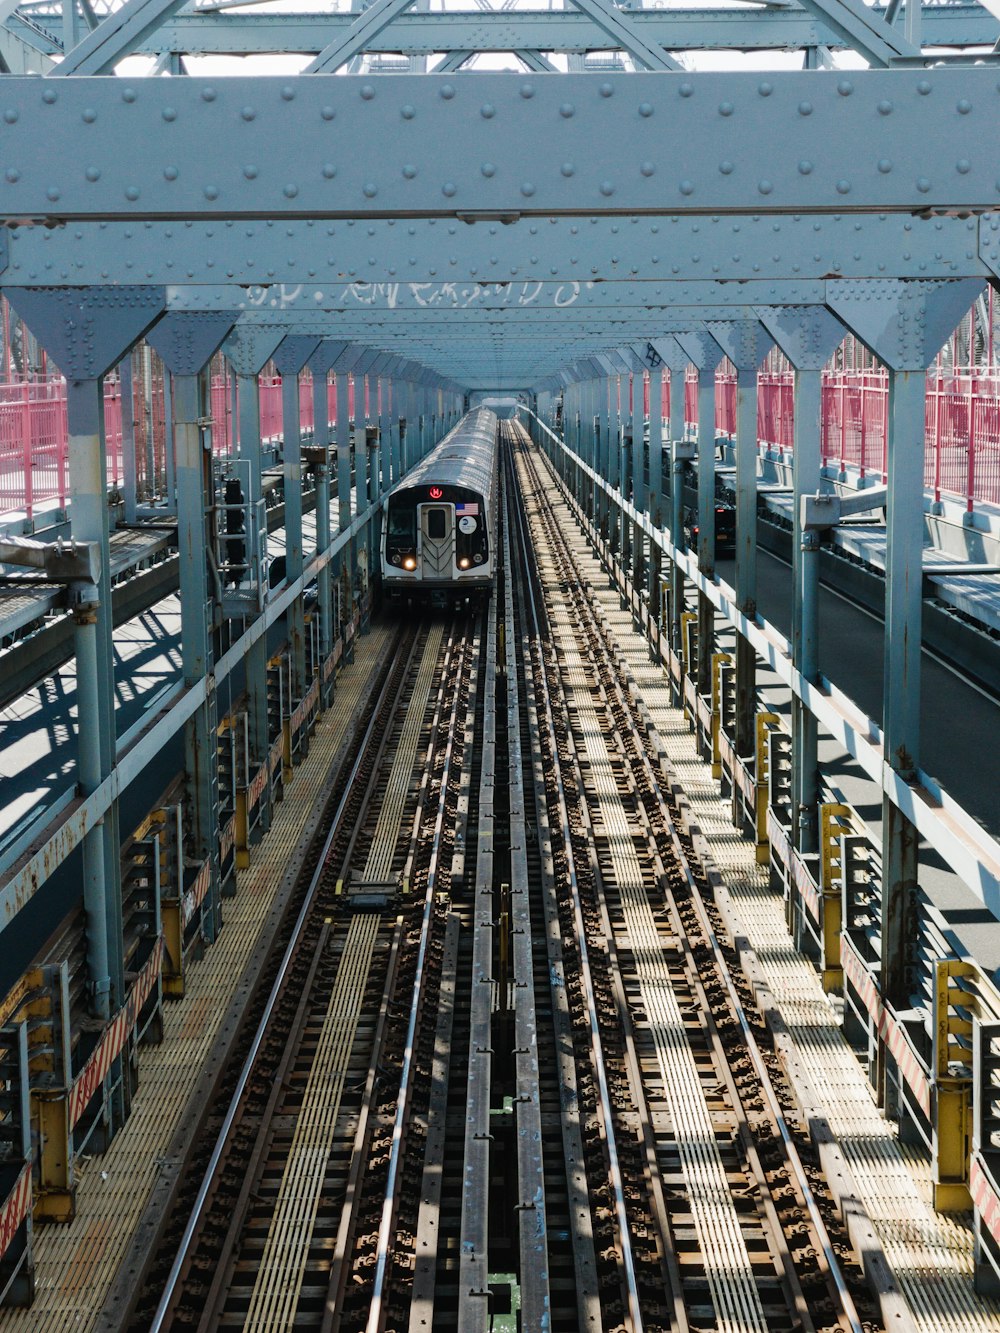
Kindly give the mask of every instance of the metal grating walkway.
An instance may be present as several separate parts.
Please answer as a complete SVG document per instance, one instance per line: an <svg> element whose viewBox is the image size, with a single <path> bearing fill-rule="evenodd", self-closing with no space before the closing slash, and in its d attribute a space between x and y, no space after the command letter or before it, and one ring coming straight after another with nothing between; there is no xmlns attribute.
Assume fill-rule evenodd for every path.
<svg viewBox="0 0 1000 1333"><path fill-rule="evenodd" d="M252 868L239 874L239 892L225 904L226 925L215 945L188 975L188 994L181 1003L164 1006L164 1043L141 1049L140 1086L128 1121L105 1155L81 1163L76 1220L68 1226L41 1226L35 1231L36 1299L31 1309L0 1311L2 1333L87 1333L93 1326L157 1177L159 1156L165 1151L215 1039L231 993L253 949L269 910L274 890L287 867L333 757L358 710L363 687L390 635L378 628L357 642L354 662L341 668L333 706L320 720L307 757L275 809L271 832L255 853Z"/></svg>
<svg viewBox="0 0 1000 1333"><path fill-rule="evenodd" d="M244 1326L246 1330L293 1329L318 1206L345 1081L381 918L372 912L352 918L321 1031L264 1246Z"/></svg>
<svg viewBox="0 0 1000 1333"><path fill-rule="evenodd" d="M639 688L718 867L800 1055L805 1072L823 1103L885 1252L919 1328L929 1333L1000 1333L1000 1307L974 1293L972 1282L972 1231L960 1221L931 1210L928 1166L911 1150L898 1142L895 1126L883 1120L861 1068L841 1034L837 1017L812 966L794 950L785 923L783 899L769 891L767 867L756 866L753 846L738 835L706 765L698 758L686 717L670 703L669 685L662 670L651 661L647 644L633 626L632 619L567 509L564 523L581 568L592 581L592 597L600 605Z"/></svg>

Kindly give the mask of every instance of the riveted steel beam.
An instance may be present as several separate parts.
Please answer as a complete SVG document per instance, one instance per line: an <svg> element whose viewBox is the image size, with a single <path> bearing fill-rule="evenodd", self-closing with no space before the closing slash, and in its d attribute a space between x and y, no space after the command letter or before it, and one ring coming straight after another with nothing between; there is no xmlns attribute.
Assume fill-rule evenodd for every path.
<svg viewBox="0 0 1000 1333"><path fill-rule="evenodd" d="M512 283L442 282L401 282L370 284L337 284L325 288L312 284L248 289L235 286L171 286L166 289L168 310L239 310L247 320L295 319L329 313L387 319L409 316L420 318L446 312L461 321L464 317L495 314L522 319L545 318L569 311L659 311L690 307L748 305L757 296L761 302L811 306L824 301L824 282L788 280L732 283L707 280L685 282L585 281L551 281L531 279Z"/></svg>
<svg viewBox="0 0 1000 1333"><path fill-rule="evenodd" d="M583 53L607 47L608 37L598 38L594 24L579 11L560 11L406 13L396 17L390 28L367 37L366 50L428 56L439 52L524 51ZM666 11L632 10L629 17L633 27L649 44L673 50L730 49L738 50L814 48L821 45L834 50L850 42L820 15L789 6L784 8L699 10L691 8ZM165 51L184 53L241 54L281 52L317 53L349 28L357 16L348 12L324 14L222 14L200 11L173 16L135 46L136 52L152 55ZM923 40L929 46L993 45L997 38L997 20L979 4L953 4L926 8L922 16ZM54 20L38 18L43 27L52 27ZM873 17L885 13L873 7Z"/></svg>
<svg viewBox="0 0 1000 1333"><path fill-rule="evenodd" d="M711 216L543 217L510 222L449 219L286 221L280 225L260 219L214 222L79 222L63 227L19 226L6 233L9 251L0 280L4 285L85 284L113 281L124 266L130 281L216 285L221 282L259 284L253 300L269 306L338 290L361 306L390 296L403 283L583 282L615 278L666 281L793 278L804 281L830 276L935 278L988 275L1000 268L1000 213L981 218L917 217L901 214L768 215L743 213Z"/></svg>
<svg viewBox="0 0 1000 1333"><path fill-rule="evenodd" d="M1000 200L1000 139L995 133L999 94L994 70L977 68L867 71L816 76L816 72L755 73L522 75L472 72L459 79L446 76L248 78L148 80L67 78L50 82L39 99L34 80L0 78L4 120L5 214L9 219L149 218L494 216L498 220L528 215L746 212L748 198L761 213L993 209ZM375 141L383 147L375 159L357 147Z"/></svg>

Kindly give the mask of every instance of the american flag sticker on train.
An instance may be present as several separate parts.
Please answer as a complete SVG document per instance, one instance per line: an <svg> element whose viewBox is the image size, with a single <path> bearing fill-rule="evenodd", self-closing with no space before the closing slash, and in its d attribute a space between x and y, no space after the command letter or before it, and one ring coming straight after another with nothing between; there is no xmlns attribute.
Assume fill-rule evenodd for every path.
<svg viewBox="0 0 1000 1333"><path fill-rule="evenodd" d="M479 516L479 506L478 502L457 502L455 505L455 513L457 517L468 516Z"/></svg>

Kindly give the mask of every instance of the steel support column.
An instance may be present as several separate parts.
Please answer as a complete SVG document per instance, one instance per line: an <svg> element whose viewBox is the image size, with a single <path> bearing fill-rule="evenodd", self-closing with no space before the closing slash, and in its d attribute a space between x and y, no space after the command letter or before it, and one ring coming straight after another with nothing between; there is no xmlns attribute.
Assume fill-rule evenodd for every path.
<svg viewBox="0 0 1000 1333"><path fill-rule="evenodd" d="M905 781L912 780L919 764L921 683L923 492L925 440L925 370L981 290L977 281L934 282L881 280L866 283L830 282L827 304L889 367L884 686L883 699L883 754L885 763ZM880 990L883 1000L897 1009L908 1007L917 934L918 892L918 832L908 817L889 796L883 798ZM888 1106L890 1053L879 1040L877 1088L881 1101Z"/></svg>
<svg viewBox="0 0 1000 1333"><path fill-rule="evenodd" d="M762 323L795 368L793 483L794 496L792 558L793 605L791 643L793 661L807 683L815 684L819 675L818 651L819 533L803 530L802 498L820 491L822 463L822 371L845 336L844 324L823 307L765 307L757 310ZM794 691L791 700L792 752L792 843L804 856L818 851L819 783L817 725L815 717Z"/></svg>
<svg viewBox="0 0 1000 1333"><path fill-rule="evenodd" d="M926 376L923 370L889 370L888 473L883 738L885 761L906 780L912 779L919 761L921 669L924 449ZM892 800L883 800L882 969L882 996L896 1007L909 1005L909 974L915 941L918 879L918 836L915 827Z"/></svg>
<svg viewBox="0 0 1000 1333"><path fill-rule="evenodd" d="M337 464L337 488L338 527L341 532L350 527L351 522L352 476L352 433L349 418L349 378L347 373L338 370L336 374L336 414L335 433ZM344 551L339 571L341 582L341 621L348 621L353 615L353 598L357 565L356 542L352 539Z"/></svg>
<svg viewBox="0 0 1000 1333"><path fill-rule="evenodd" d="M649 436L648 451L649 467L648 486L650 519L654 528L662 528L663 482L663 427L662 408L663 372L662 362L649 369ZM654 641L652 648L654 659L660 661L661 607L662 547L653 541L650 545L650 561L648 575L648 589L649 609L654 625Z"/></svg>
<svg viewBox="0 0 1000 1333"><path fill-rule="evenodd" d="M218 601L208 575L209 535L206 522L207 511L214 503L212 456L201 425L208 413L203 375L183 374L174 377L173 446L177 493L178 534L182 664L185 685L190 686L204 679L210 684L205 701L185 726L185 767L190 813L190 848L198 862L210 862L210 886L204 901L202 928L208 940L213 940L221 927L217 729L217 704L214 686L213 609Z"/></svg>
<svg viewBox="0 0 1000 1333"><path fill-rule="evenodd" d="M121 411L122 454L125 522L135 524L137 516L138 486L135 447L134 391L132 368L132 356L130 351L119 363L119 380ZM147 484L151 486L154 478L148 477Z"/></svg>
<svg viewBox="0 0 1000 1333"><path fill-rule="evenodd" d="M99 543L101 554L101 571L92 623L77 627L77 646L84 656L79 668L77 712L80 729L80 784L98 784L110 775L116 760L115 678L110 570L110 540L103 419L103 391L100 379L67 382L67 402L71 532L74 540ZM124 999L123 920L118 807L116 802L98 828L86 834L83 848L84 870L84 900L88 926L101 939L93 954L94 973L90 978L93 1011L97 1017L108 1018Z"/></svg>
<svg viewBox="0 0 1000 1333"><path fill-rule="evenodd" d="M757 372L773 343L757 320L709 324L709 330L737 369L736 449L736 517L735 590L738 609L752 620L756 615L757 569ZM749 759L756 753L756 655L747 637L737 632L736 643L736 711L734 744L738 756ZM714 531L714 504L707 520Z"/></svg>
<svg viewBox="0 0 1000 1333"><path fill-rule="evenodd" d="M715 371L723 355L717 341L706 331L700 330L677 335L677 341L697 371L697 447L698 469L698 570L706 579L714 579L715 571ZM699 592L698 603L698 658L697 691L703 697L710 695L712 686L711 674L715 640L715 616L713 604L708 597Z"/></svg>
<svg viewBox="0 0 1000 1333"><path fill-rule="evenodd" d="M318 338L292 335L285 338L273 354L273 361L282 379L283 482L285 512L285 557L286 579L290 585L301 577L304 568L300 383L300 373L317 349ZM306 676L304 598L300 593L288 606L287 619L292 705L302 699L307 689Z"/></svg>
<svg viewBox="0 0 1000 1333"><path fill-rule="evenodd" d="M238 456L248 462L250 492L246 499L252 513L256 513L263 496L263 473L258 372L244 373L237 369L239 424ZM267 681L268 646L265 636L261 636L249 649L246 656L246 683L248 702L248 724L251 755L255 765L267 762L270 745L268 716ZM261 803L262 826L265 830L269 827L270 813L267 801Z"/></svg>
<svg viewBox="0 0 1000 1333"><path fill-rule="evenodd" d="M819 534L803 530L800 497L820 489L821 469L822 385L820 369L798 369L795 376L793 478L793 579L792 656L805 682L816 683L819 672ZM792 753L792 844L804 855L818 852L818 815L819 785L817 720L794 691L791 699Z"/></svg>

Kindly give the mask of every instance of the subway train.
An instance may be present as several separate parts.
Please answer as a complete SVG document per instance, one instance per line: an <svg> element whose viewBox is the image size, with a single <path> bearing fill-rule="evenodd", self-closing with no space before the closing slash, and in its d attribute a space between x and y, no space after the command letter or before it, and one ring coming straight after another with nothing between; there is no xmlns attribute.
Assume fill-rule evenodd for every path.
<svg viewBox="0 0 1000 1333"><path fill-rule="evenodd" d="M443 606L487 600L495 579L498 487L498 419L492 411L480 408L467 413L451 432L390 491L385 498L380 557L384 596L389 600Z"/></svg>

